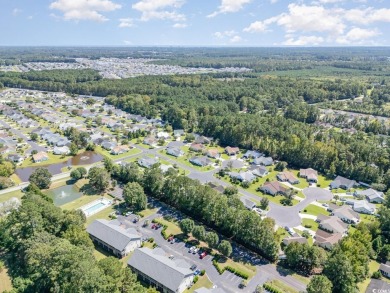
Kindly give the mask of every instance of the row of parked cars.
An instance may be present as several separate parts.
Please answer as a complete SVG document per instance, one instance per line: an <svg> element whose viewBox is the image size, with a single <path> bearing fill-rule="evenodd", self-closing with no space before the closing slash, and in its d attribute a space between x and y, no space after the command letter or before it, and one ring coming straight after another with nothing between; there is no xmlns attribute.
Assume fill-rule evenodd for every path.
<svg viewBox="0 0 390 293"><path fill-rule="evenodd" d="M195 246L193 246L189 248L188 252L194 254L199 254L201 260L202 259L207 255L207 252L202 250L199 248Z"/></svg>

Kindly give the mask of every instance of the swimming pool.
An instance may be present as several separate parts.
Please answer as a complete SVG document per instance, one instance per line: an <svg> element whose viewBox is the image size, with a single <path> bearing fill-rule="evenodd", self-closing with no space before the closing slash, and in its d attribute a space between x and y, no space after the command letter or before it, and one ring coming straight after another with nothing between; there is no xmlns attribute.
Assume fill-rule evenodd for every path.
<svg viewBox="0 0 390 293"><path fill-rule="evenodd" d="M94 201L80 208L83 211L86 216L87 217L88 217L99 212L108 207L111 205L111 201L107 199L103 198Z"/></svg>

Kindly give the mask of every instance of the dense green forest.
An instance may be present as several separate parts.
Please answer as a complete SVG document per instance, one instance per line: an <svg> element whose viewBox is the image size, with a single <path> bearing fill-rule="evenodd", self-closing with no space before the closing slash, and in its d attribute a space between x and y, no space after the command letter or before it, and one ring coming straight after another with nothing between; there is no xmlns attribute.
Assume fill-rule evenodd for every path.
<svg viewBox="0 0 390 293"><path fill-rule="evenodd" d="M123 267L123 263L112 257L97 261L93 255L94 246L84 227L85 217L81 211L63 211L52 203L46 200L41 196L34 193L26 193L22 199L22 204L17 210L13 210L10 215L0 221L0 245L7 253L7 263L15 292L132 292L157 292L153 289L147 289L138 282L136 276L128 269Z"/></svg>
<svg viewBox="0 0 390 293"><path fill-rule="evenodd" d="M322 129L312 124L318 119L318 109L310 103L331 103L335 101L349 99L366 93L369 88L377 101L388 98L384 89L377 95L377 89L372 90L370 83L347 79L321 79L321 80L285 77L271 77L261 76L256 78L234 79L222 79L209 75L171 76L148 76L130 79L114 80L99 79L96 72L89 70L69 70L67 71L46 71L22 73L0 73L0 82L6 86L58 91L64 91L75 94L90 94L107 97L106 101L126 111L151 117L160 116L176 129L184 128L188 131L195 131L215 138L223 145L233 145L262 151L295 167L312 167L330 176L343 175L363 182L384 184L383 189L390 187L390 169L389 150L385 147L387 138L359 133L352 135L335 131Z"/></svg>

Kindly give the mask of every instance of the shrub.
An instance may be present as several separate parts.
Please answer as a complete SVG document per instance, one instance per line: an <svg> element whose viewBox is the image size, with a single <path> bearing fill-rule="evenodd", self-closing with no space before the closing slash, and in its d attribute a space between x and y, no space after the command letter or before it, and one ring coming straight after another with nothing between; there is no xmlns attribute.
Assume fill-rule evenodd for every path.
<svg viewBox="0 0 390 293"><path fill-rule="evenodd" d="M305 228L310 228L308 229L312 228L312 225L308 224L307 224L304 225Z"/></svg>
<svg viewBox="0 0 390 293"><path fill-rule="evenodd" d="M199 277L197 276L195 276L193 280L194 284L198 281Z"/></svg>
<svg viewBox="0 0 390 293"><path fill-rule="evenodd" d="M372 278L376 279L380 279L381 277L381 273L378 271L377 271L372 274Z"/></svg>
<svg viewBox="0 0 390 293"><path fill-rule="evenodd" d="M202 277L205 273L205 270L203 270L205 269L201 270L200 274Z"/></svg>

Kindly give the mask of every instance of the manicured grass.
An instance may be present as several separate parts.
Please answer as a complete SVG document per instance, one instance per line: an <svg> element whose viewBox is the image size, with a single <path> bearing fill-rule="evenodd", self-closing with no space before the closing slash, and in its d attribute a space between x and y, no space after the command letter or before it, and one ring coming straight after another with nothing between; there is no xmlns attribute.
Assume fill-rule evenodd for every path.
<svg viewBox="0 0 390 293"><path fill-rule="evenodd" d="M299 182L298 184L294 184L293 186L298 188L303 189L310 186L309 185L309 184L305 178L300 178L299 175L299 170L288 169L290 170L287 170L294 174L297 179L298 177Z"/></svg>
<svg viewBox="0 0 390 293"><path fill-rule="evenodd" d="M199 276L199 278L196 284L191 287L190 289L187 289L183 292L186 293L191 293L198 289L203 287L208 288L212 288L213 284L209 279L206 274L203 276Z"/></svg>
<svg viewBox="0 0 390 293"><path fill-rule="evenodd" d="M22 183L22 181L16 174L12 174L10 177L10 178L15 184L16 185L20 185L18 184Z"/></svg>
<svg viewBox="0 0 390 293"><path fill-rule="evenodd" d="M318 183L319 187L324 188L329 186L329 185L332 181L332 179L328 179L324 176L322 175L318 175L318 180L317 185Z"/></svg>
<svg viewBox="0 0 390 293"><path fill-rule="evenodd" d="M280 243L284 238L289 236L288 232L282 227L279 227L276 232L276 234L279 240Z"/></svg>
<svg viewBox="0 0 390 293"><path fill-rule="evenodd" d="M310 204L301 211L301 213L305 214L309 214L314 216L318 216L319 214L328 215L329 215L329 212L326 211L326 209L312 204ZM305 211L306 209L306 213Z"/></svg>
<svg viewBox="0 0 390 293"><path fill-rule="evenodd" d="M283 282L279 280L273 279L275 280L273 280L266 282L266 283L270 285L274 288L278 289L280 292L289 293L297 293L299 292L295 290L290 287L290 286Z"/></svg>
<svg viewBox="0 0 390 293"><path fill-rule="evenodd" d="M378 218L373 215L368 215L360 214L360 220L365 223L372 223L378 221Z"/></svg>
<svg viewBox="0 0 390 293"><path fill-rule="evenodd" d="M298 280L304 284L306 285L310 282L310 278L303 276L299 274L298 274L292 270L279 266L278 265L277 270L280 272L284 275L290 275L294 278Z"/></svg>
<svg viewBox="0 0 390 293"><path fill-rule="evenodd" d="M195 165L190 162L189 161L190 158L197 155L201 156L201 154L199 153L195 153L195 152L190 154L187 152L186 151L186 155L179 157L170 156L172 160L176 161L179 163L186 165L195 169L199 171L204 172L208 171L213 170L213 167L211 166L202 167ZM160 154L167 155L165 151L164 150L160 150L159 152ZM211 159L212 161L214 160L212 159ZM181 147L184 148L186 147Z"/></svg>
<svg viewBox="0 0 390 293"><path fill-rule="evenodd" d="M155 220L164 225L167 225L166 234L169 235L175 235L182 234L182 232L178 224L175 222L168 221L163 218L158 218Z"/></svg>
<svg viewBox="0 0 390 293"><path fill-rule="evenodd" d="M311 219L304 218L303 220L302 218L302 226L303 226L307 229L314 230L312 231L317 231L319 224L313 220ZM312 226L310 228L306 227L306 225L308 226Z"/></svg>
<svg viewBox="0 0 390 293"><path fill-rule="evenodd" d="M68 210L77 209L84 205L89 203L97 199L101 199L101 195L84 195L84 196L66 204L62 205L61 208L64 209Z"/></svg>
<svg viewBox="0 0 390 293"><path fill-rule="evenodd" d="M21 197L25 194L22 191L18 190L14 191L8 193L2 194L0 196L0 203L3 202L4 202L14 197L20 199L21 199Z"/></svg>
<svg viewBox="0 0 390 293"><path fill-rule="evenodd" d="M95 149L95 151L103 156L107 157L113 160L118 159L119 159L133 155L135 155L141 153L142 151L136 148L133 148L128 151L128 152L118 155L113 155L109 152L108 151L103 149L101 146L97 146Z"/></svg>
<svg viewBox="0 0 390 293"><path fill-rule="evenodd" d="M140 212L140 213L142 216L142 218L146 218L156 213L158 209L156 208L152 209L146 209Z"/></svg>
<svg viewBox="0 0 390 293"><path fill-rule="evenodd" d="M95 244L95 249L93 250L93 254L96 260L98 260L98 261L107 257L110 256L108 252L102 249L100 246L96 245Z"/></svg>
<svg viewBox="0 0 390 293"><path fill-rule="evenodd" d="M239 271L246 273L249 277L248 276L248 281L253 277L256 275L256 267L251 265L250 264L239 261L235 261L229 258L225 260L227 261L218 262L218 266L222 269L228 266L229 266Z"/></svg>
<svg viewBox="0 0 390 293"><path fill-rule="evenodd" d="M52 153L48 153L49 160L42 162L38 163L34 163L31 157L24 160L22 164L17 167L19 168L29 167L36 166L45 166L60 163L67 161L68 159L72 157L73 156L67 156L55 155Z"/></svg>
<svg viewBox="0 0 390 293"><path fill-rule="evenodd" d="M115 212L114 206L111 205L103 210L87 218L86 225L87 226L93 222L94 220L99 219L109 219L109 215L113 212Z"/></svg>
<svg viewBox="0 0 390 293"><path fill-rule="evenodd" d="M379 270L380 265L381 264L375 261L371 260L369 263L369 278L366 279L362 282L358 283L358 286L359 292L366 292L366 290L368 286L371 281L371 275L375 272ZM383 279L385 279L384 277Z"/></svg>

